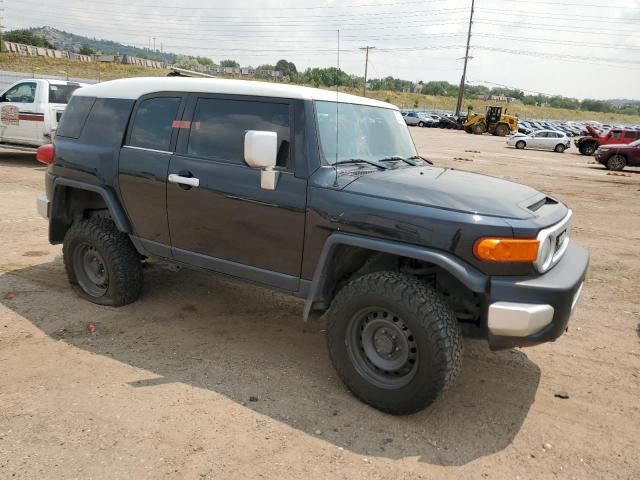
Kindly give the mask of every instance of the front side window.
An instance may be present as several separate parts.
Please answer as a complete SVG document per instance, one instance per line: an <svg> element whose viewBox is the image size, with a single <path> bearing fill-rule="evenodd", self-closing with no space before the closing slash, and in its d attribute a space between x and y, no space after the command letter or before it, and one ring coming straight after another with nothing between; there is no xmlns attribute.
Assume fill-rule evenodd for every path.
<svg viewBox="0 0 640 480"><path fill-rule="evenodd" d="M5 101L9 102L22 103L35 103L35 95L37 86L35 82L25 82L14 86L5 93Z"/></svg>
<svg viewBox="0 0 640 480"><path fill-rule="evenodd" d="M242 153L245 132L249 130L256 130L276 132L278 144L277 166L287 167L289 162L290 139L290 131L289 108L288 104L254 101L201 98L197 103L191 124L187 149L187 154L208 159L226 161L236 163L244 163Z"/></svg>
<svg viewBox="0 0 640 480"><path fill-rule="evenodd" d="M612 131L611 133L611 137L614 138L621 138L622 132L620 131Z"/></svg>
<svg viewBox="0 0 640 480"><path fill-rule="evenodd" d="M411 158L418 155L406 124L398 111L386 108L326 101L315 101L319 137L324 158L326 164L333 164L337 161L360 160L376 161L387 158L397 156L404 158Z"/></svg>
<svg viewBox="0 0 640 480"><path fill-rule="evenodd" d="M173 123L176 118L181 99L178 97L158 97L154 98L148 98L141 101L136 112L129 139L128 145L132 146L157 150L168 151L170 147Z"/></svg>

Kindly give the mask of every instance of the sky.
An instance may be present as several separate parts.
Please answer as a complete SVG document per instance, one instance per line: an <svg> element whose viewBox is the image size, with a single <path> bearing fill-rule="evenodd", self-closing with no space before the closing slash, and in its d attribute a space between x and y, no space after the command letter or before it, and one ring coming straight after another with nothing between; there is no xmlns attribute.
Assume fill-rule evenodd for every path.
<svg viewBox="0 0 640 480"><path fill-rule="evenodd" d="M155 46L174 53L207 56L216 62L228 58L235 59L243 66L274 64L283 57L299 68L337 66L338 30L340 38L340 68L351 74L364 75L364 46L372 46L369 56L369 79L390 76L413 81L445 80L455 84L460 82L472 0L315 0L237 0L233 2L209 0L154 1L40 0L22 0L4 4L4 25L6 30L47 25L76 34L112 40L140 47ZM572 0L568 3L549 0L475 0L467 83L519 88L530 93L601 99L621 98L640 99L640 0Z"/></svg>

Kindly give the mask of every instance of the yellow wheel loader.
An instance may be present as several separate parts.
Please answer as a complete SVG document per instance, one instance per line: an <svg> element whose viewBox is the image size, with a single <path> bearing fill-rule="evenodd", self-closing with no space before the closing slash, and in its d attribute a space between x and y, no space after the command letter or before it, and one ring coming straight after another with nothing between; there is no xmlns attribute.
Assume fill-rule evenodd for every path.
<svg viewBox="0 0 640 480"><path fill-rule="evenodd" d="M467 120L463 125L466 132L470 134L482 134L488 132L497 136L506 136L512 132L518 130L518 117L506 114L506 108L504 115L502 112L502 107L494 106L488 106L485 115L475 113L469 110Z"/></svg>

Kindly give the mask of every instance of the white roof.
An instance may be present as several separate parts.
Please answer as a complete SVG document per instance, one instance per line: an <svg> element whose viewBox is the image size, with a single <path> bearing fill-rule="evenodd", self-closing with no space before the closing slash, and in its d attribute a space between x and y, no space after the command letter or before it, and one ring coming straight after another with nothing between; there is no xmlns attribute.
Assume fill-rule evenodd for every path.
<svg viewBox="0 0 640 480"><path fill-rule="evenodd" d="M75 91L73 95L107 98L113 98L136 99L144 95L159 92L189 92L259 96L309 100L336 101L343 103L349 103L396 109L394 105L368 98L341 93L337 94L333 91L293 85L243 80L217 79L182 77L139 77L114 80L92 85Z"/></svg>

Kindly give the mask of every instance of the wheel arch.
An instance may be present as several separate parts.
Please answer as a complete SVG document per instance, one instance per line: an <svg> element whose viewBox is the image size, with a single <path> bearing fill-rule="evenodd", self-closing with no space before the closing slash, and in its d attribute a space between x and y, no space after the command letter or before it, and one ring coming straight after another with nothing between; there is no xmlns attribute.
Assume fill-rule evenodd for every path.
<svg viewBox="0 0 640 480"><path fill-rule="evenodd" d="M49 241L54 244L62 242L67 231L75 219L85 217L91 212L106 211L120 232L131 233L131 226L124 210L117 199L115 193L103 186L92 184L70 179L57 177L54 182L49 229Z"/></svg>
<svg viewBox="0 0 640 480"><path fill-rule="evenodd" d="M469 265L447 252L387 240L370 238L344 233L333 233L326 241L318 261L305 303L303 316L305 321L312 317L318 316L328 308L335 294L335 288L346 275L357 276L379 270L397 270L401 259L417 260L435 266L450 274L472 293L483 293L487 289L487 277Z"/></svg>

